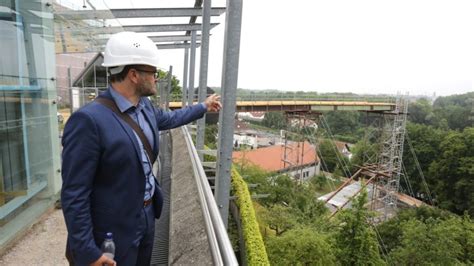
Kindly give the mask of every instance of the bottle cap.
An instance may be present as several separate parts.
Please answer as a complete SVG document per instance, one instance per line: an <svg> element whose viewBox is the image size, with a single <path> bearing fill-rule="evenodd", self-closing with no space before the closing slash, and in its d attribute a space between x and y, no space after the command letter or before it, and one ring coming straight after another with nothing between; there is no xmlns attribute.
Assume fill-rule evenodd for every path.
<svg viewBox="0 0 474 266"><path fill-rule="evenodd" d="M113 234L111 232L107 232L106 235L106 239L112 239L113 238Z"/></svg>

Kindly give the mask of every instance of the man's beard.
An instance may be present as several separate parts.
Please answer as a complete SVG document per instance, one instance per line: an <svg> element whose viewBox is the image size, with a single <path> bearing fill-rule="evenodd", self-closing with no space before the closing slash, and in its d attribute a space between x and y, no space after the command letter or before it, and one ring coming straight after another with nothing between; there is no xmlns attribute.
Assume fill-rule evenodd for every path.
<svg viewBox="0 0 474 266"><path fill-rule="evenodd" d="M152 96L156 94L156 85L157 84L144 81L142 83L141 82L137 88L137 90L138 94L142 97L145 97Z"/></svg>

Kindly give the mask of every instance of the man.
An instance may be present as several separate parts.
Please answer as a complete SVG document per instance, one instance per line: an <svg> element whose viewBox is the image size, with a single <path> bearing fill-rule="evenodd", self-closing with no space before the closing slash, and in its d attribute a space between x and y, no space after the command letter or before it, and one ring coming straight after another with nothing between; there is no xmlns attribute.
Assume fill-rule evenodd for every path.
<svg viewBox="0 0 474 266"><path fill-rule="evenodd" d="M112 36L107 43L104 55L104 66L109 68L111 85L99 98L72 114L65 127L62 141L63 147L62 185L61 201L68 232L66 255L70 263L76 265L150 265L154 234L154 219L159 218L163 201L160 187L152 172L153 159L158 155L158 131L178 127L200 118L208 111L219 111L221 107L218 95L211 95L202 103L170 112L165 112L154 107L146 97L156 94L158 51L155 44L147 37L131 32L122 32ZM114 260L103 255L100 246L108 232L112 233L116 248ZM125 121L127 116L140 127L133 129L130 123ZM104 101L116 106L115 112Z"/></svg>

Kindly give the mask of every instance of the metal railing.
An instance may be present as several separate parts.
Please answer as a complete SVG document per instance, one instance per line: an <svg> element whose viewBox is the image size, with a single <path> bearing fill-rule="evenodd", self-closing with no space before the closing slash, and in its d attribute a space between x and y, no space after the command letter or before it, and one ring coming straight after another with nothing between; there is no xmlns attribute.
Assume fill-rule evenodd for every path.
<svg viewBox="0 0 474 266"><path fill-rule="evenodd" d="M199 193L199 197L202 208L211 251L212 253L214 265L238 265L236 257L227 233L227 231L221 218L219 210L210 187L203 167L189 132L187 126L183 126L182 129L191 158L195 178Z"/></svg>

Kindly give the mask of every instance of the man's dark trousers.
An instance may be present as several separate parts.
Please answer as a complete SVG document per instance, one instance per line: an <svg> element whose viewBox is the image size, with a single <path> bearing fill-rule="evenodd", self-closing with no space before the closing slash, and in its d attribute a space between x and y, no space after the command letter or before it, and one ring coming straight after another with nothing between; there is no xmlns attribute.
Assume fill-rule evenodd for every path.
<svg viewBox="0 0 474 266"><path fill-rule="evenodd" d="M155 233L154 223L155 219L152 204L144 206L140 214L138 226L136 230L136 235L130 248L122 257L116 258L117 265L122 265L126 266L130 265L145 266L149 266L151 262L151 258L154 239L154 231Z"/></svg>

